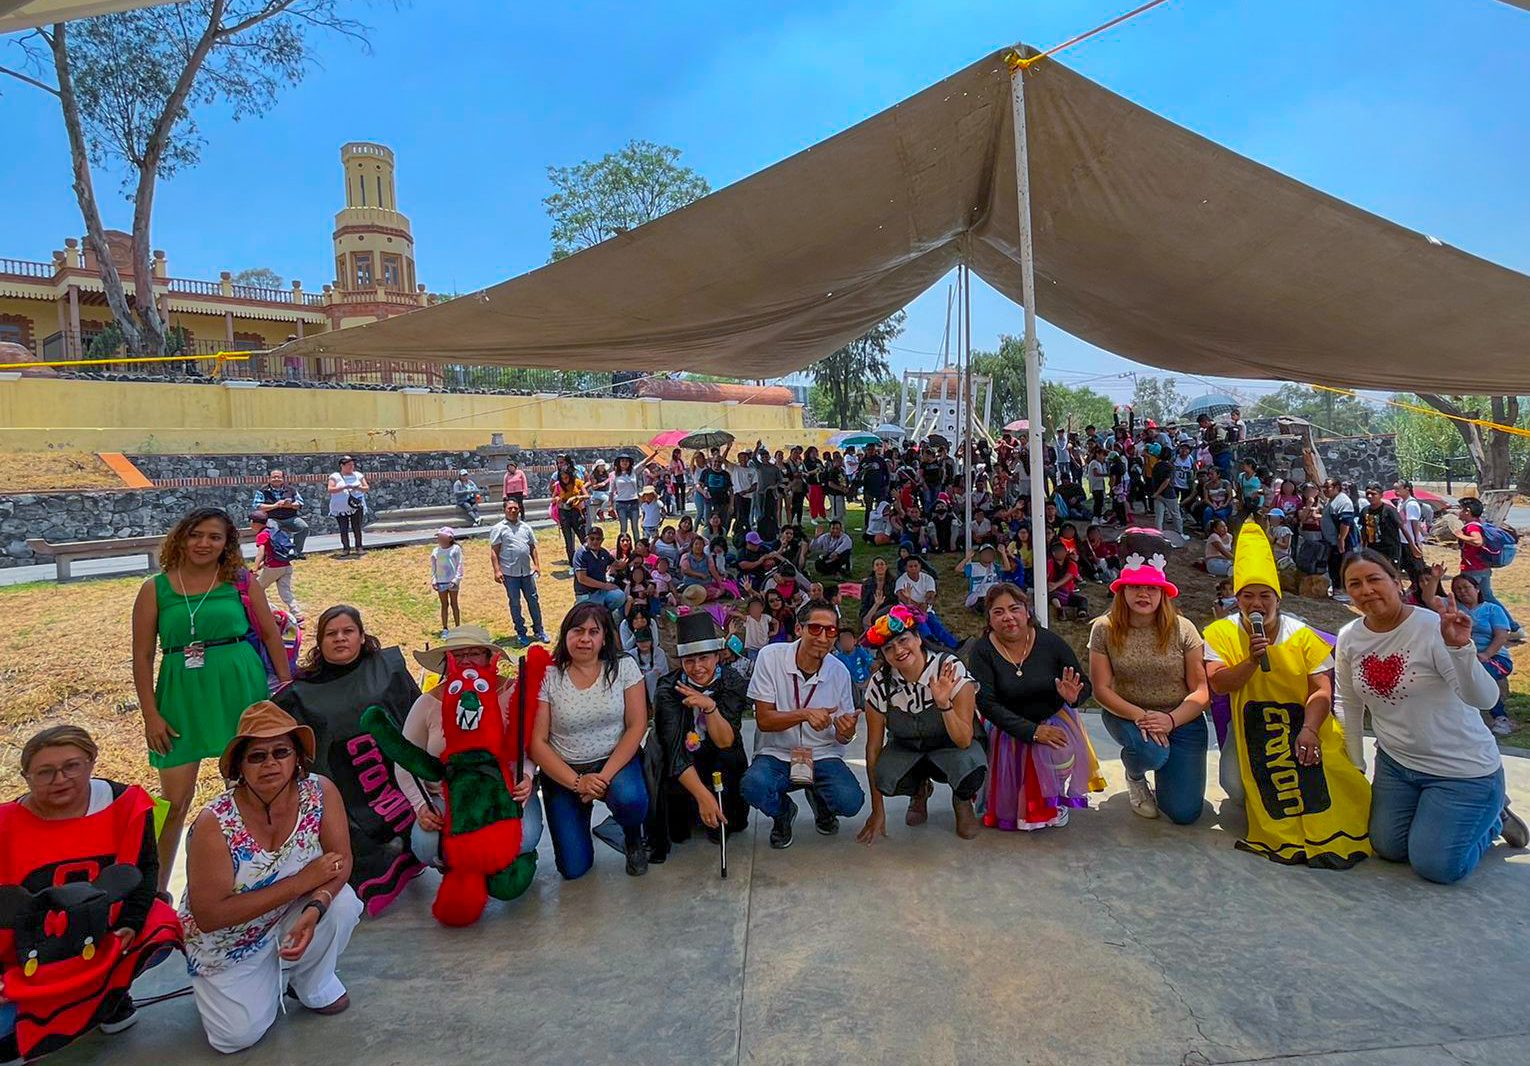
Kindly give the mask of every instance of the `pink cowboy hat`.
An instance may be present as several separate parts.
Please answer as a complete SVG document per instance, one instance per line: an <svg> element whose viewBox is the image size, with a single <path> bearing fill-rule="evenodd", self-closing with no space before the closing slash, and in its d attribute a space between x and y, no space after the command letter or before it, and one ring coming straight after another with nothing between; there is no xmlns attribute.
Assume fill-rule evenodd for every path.
<svg viewBox="0 0 1530 1066"><path fill-rule="evenodd" d="M1165 558L1162 554L1156 553L1145 559L1141 554L1133 553L1125 557L1121 574L1110 584L1110 592L1115 593L1125 586L1144 586L1161 588L1169 598L1176 598L1180 594L1177 586L1167 579L1164 573Z"/></svg>

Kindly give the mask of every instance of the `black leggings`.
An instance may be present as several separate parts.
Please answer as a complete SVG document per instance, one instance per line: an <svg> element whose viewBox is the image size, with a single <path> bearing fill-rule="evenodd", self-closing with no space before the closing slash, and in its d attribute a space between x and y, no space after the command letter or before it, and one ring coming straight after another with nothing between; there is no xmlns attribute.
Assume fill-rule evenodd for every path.
<svg viewBox="0 0 1530 1066"><path fill-rule="evenodd" d="M352 549L351 539L354 534L355 551L359 553L363 548L363 536L362 532L364 513L361 509L344 514L333 516L337 523L342 544L342 550L349 553Z"/></svg>
<svg viewBox="0 0 1530 1066"><path fill-rule="evenodd" d="M565 545L568 560L571 567L576 549L576 544L582 533L584 523L580 514L575 508L560 508L560 520L559 524Z"/></svg>

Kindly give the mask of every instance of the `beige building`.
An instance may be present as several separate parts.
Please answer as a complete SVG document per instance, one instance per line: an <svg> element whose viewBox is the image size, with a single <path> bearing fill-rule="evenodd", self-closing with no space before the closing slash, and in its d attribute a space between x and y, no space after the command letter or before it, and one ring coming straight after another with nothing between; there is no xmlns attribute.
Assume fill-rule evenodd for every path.
<svg viewBox="0 0 1530 1066"><path fill-rule="evenodd" d="M374 321L416 309L426 303L425 286L417 283L414 243L408 218L397 209L394 153L388 147L366 142L351 142L341 148L346 204L336 215L333 235L335 279L316 293L294 280L288 290L236 285L227 270L215 281L171 277L165 251L153 251L151 289L169 329L185 340L184 352L196 355L222 351L267 349L287 339ZM41 360L83 359L92 341L112 320L96 258L82 241L72 238L47 261L0 258L0 343L20 344ZM107 231L107 243L131 302L140 296L132 272L132 239L128 233Z"/></svg>

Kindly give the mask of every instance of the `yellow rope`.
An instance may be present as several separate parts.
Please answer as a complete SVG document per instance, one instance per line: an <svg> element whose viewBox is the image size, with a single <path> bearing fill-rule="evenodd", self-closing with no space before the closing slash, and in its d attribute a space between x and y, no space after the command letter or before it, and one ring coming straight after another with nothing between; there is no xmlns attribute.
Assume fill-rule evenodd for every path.
<svg viewBox="0 0 1530 1066"><path fill-rule="evenodd" d="M92 359L39 361L19 363L0 364L0 371L15 370L43 367L64 368L97 365L173 362L189 362L215 360L220 364L227 361L246 361L254 354L266 353L246 352L221 352L203 356L183 355L152 357L127 357Z"/></svg>
<svg viewBox="0 0 1530 1066"><path fill-rule="evenodd" d="M1465 416L1450 415L1430 407L1410 403L1393 399L1383 399L1381 402L1401 409L1489 429L1493 429L1519 436L1530 437L1530 429L1497 423L1489 420ZM1314 383L1311 387L1318 390L1363 400L1354 390L1326 386Z"/></svg>

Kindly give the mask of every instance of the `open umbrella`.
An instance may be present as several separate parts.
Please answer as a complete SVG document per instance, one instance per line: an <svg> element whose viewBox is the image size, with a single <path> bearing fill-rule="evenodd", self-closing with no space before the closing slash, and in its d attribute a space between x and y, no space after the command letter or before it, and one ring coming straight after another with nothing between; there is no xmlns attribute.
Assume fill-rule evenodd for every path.
<svg viewBox="0 0 1530 1066"><path fill-rule="evenodd" d="M1015 432L1027 432L1029 429L1029 423L1028 419L1018 419L1007 424L1002 428L1006 431Z"/></svg>
<svg viewBox="0 0 1530 1066"><path fill-rule="evenodd" d="M1428 490L1414 489L1413 496L1420 501L1428 504L1437 510L1450 507L1450 501L1439 495ZM1397 494L1392 490L1388 489L1383 494L1384 500L1393 501L1397 500Z"/></svg>
<svg viewBox="0 0 1530 1066"><path fill-rule="evenodd" d="M879 438L888 439L886 438L898 439L903 437L907 434L903 427L890 423L884 423L875 427L873 431Z"/></svg>
<svg viewBox="0 0 1530 1066"><path fill-rule="evenodd" d="M933 446L950 448L950 444L949 440L941 434L935 433L931 433L925 438L926 442Z"/></svg>
<svg viewBox="0 0 1530 1066"><path fill-rule="evenodd" d="M1185 420L1193 421L1203 414L1213 418L1223 415L1241 406L1237 400L1225 394L1210 393L1198 397L1187 404L1180 417Z"/></svg>
<svg viewBox="0 0 1530 1066"><path fill-rule="evenodd" d="M689 432L684 430L672 430L659 433L652 437L648 443L651 448L672 448L680 445Z"/></svg>
<svg viewBox="0 0 1530 1066"><path fill-rule="evenodd" d="M881 442L881 438L874 433L863 431L843 431L832 435L828 439L828 443L835 447L858 447Z"/></svg>
<svg viewBox="0 0 1530 1066"><path fill-rule="evenodd" d="M708 449L714 447L720 448L733 442L736 438L732 434L720 429L695 431L685 436L678 441L678 446L691 449Z"/></svg>

